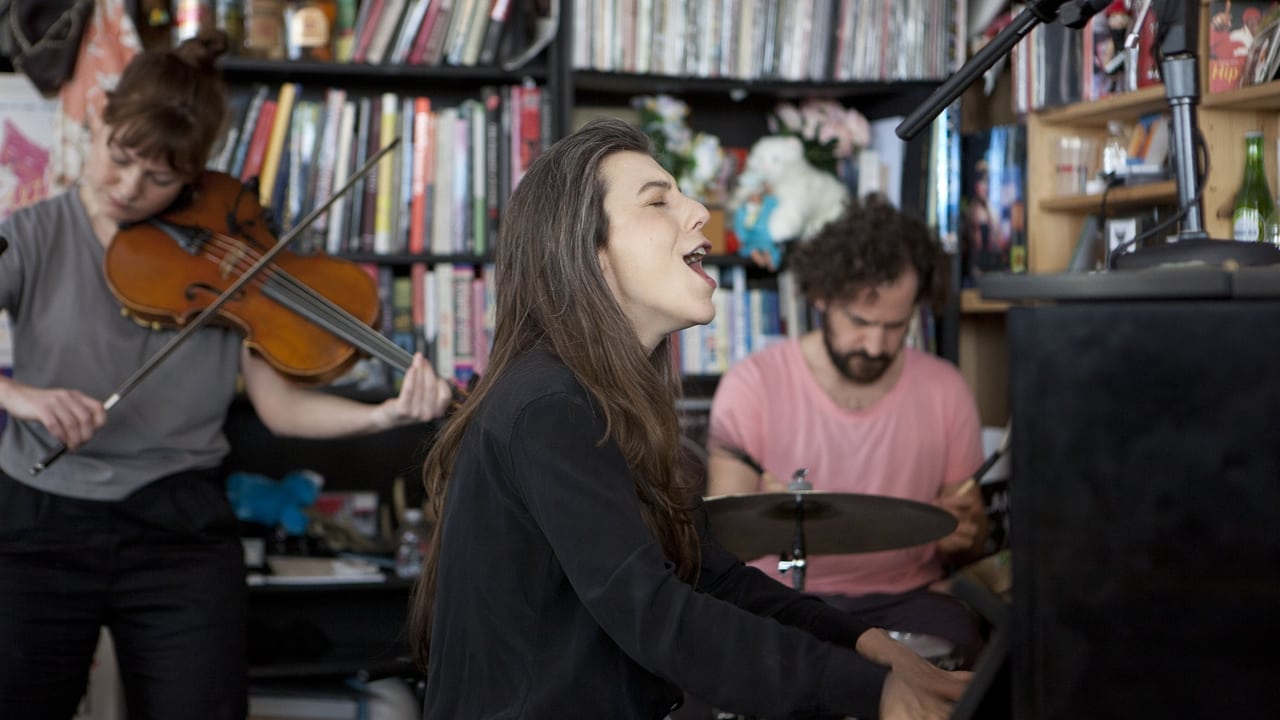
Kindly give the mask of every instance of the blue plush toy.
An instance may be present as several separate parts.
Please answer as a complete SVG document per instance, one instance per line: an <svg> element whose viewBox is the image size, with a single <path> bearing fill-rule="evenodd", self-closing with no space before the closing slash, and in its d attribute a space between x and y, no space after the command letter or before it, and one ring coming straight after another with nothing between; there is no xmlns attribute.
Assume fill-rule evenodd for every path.
<svg viewBox="0 0 1280 720"><path fill-rule="evenodd" d="M779 204L777 198L769 194L764 194L759 199L745 202L738 207L733 216L733 228L740 241L739 254L749 258L755 250L763 251L769 254L773 269L780 265L781 255L780 248L771 236L769 230L769 220Z"/></svg>
<svg viewBox="0 0 1280 720"><path fill-rule="evenodd" d="M232 473L227 480L227 494L238 518L271 526L279 525L290 534L297 535L304 533L309 522L303 510L315 501L323 484L323 477L309 469L289 472L279 481L257 474L241 472Z"/></svg>

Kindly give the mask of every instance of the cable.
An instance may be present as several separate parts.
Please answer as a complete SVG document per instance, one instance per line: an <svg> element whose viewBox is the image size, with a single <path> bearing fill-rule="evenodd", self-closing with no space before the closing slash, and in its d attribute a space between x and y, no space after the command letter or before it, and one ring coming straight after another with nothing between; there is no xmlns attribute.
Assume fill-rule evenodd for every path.
<svg viewBox="0 0 1280 720"><path fill-rule="evenodd" d="M1183 219L1188 211L1188 207L1181 207L1177 213L1119 245L1107 254L1106 270L1113 270L1116 259L1131 247L1144 240L1155 235L1169 226ZM1197 128L1195 138L1195 145L1198 157L1197 191L1192 203L1198 205L1202 202L1203 190L1209 170L1210 161L1207 148L1207 144L1201 131ZM1105 207L1106 195L1110 188L1110 184L1102 197L1102 210L1103 216L1101 227L1105 228Z"/></svg>

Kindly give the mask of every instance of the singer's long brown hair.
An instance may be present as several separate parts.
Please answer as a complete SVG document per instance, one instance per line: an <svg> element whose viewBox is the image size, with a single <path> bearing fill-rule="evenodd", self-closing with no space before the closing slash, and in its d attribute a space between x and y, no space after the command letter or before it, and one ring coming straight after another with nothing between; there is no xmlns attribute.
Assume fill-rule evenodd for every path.
<svg viewBox="0 0 1280 720"><path fill-rule="evenodd" d="M633 474L636 492L642 503L645 520L681 577L692 582L700 562L698 540L690 512L697 491L694 483L680 472L679 430L674 402L679 385L667 339L649 354L611 292L600 267L598 253L608 242L609 219L603 207L607 189L600 166L610 154L626 151L653 154L647 135L621 120L601 119L590 123L550 148L532 164L508 202L496 247L496 327L488 368L474 392L440 432L425 462L424 481L437 518L432 547L441 549L441 529L449 520L443 513L450 481L467 482L467 478L451 478L459 446L479 406L517 357L541 347L558 356L596 398L607 422L607 440L618 444ZM425 565L410 612L410 643L419 666L426 671L438 566L438 552L432 552Z"/></svg>

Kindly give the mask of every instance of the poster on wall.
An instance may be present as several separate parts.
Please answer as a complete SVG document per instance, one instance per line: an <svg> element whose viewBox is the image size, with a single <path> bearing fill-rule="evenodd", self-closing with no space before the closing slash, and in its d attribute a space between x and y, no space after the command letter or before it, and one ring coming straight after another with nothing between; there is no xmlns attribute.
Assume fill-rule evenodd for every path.
<svg viewBox="0 0 1280 720"><path fill-rule="evenodd" d="M15 210L47 197L49 185L50 155L58 101L42 97L26 76L18 73L0 73L0 219L6 218Z"/></svg>
<svg viewBox="0 0 1280 720"><path fill-rule="evenodd" d="M49 187L50 155L58 101L43 98L25 75L14 73L0 73L0 220L6 218L16 210L46 197ZM11 374L12 364L11 329L8 315L0 310L0 373ZM0 430L4 425L7 417L0 412Z"/></svg>

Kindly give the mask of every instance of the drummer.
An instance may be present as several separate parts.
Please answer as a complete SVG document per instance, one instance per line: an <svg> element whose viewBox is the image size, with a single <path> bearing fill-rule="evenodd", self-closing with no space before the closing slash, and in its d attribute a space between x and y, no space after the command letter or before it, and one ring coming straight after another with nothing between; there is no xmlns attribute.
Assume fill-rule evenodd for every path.
<svg viewBox="0 0 1280 720"><path fill-rule="evenodd" d="M717 386L710 417L708 496L782 490L795 469L806 468L814 491L883 495L932 503L954 514L959 524L954 532L935 543L892 551L845 555L809 555L804 589L884 629L938 636L953 644L962 664L971 666L982 646L981 622L966 606L945 592L947 570L974 558L982 549L989 530L980 489L968 479L983 460L977 407L965 382L953 364L907 345L908 331L923 302L939 306L946 293L948 261L933 233L921 222L875 197L851 202L844 213L812 239L792 251L787 260L805 297L821 314L821 326L796 339L776 343L734 365ZM751 563L783 582L774 556ZM751 467L752 459L767 471L762 475Z"/></svg>

